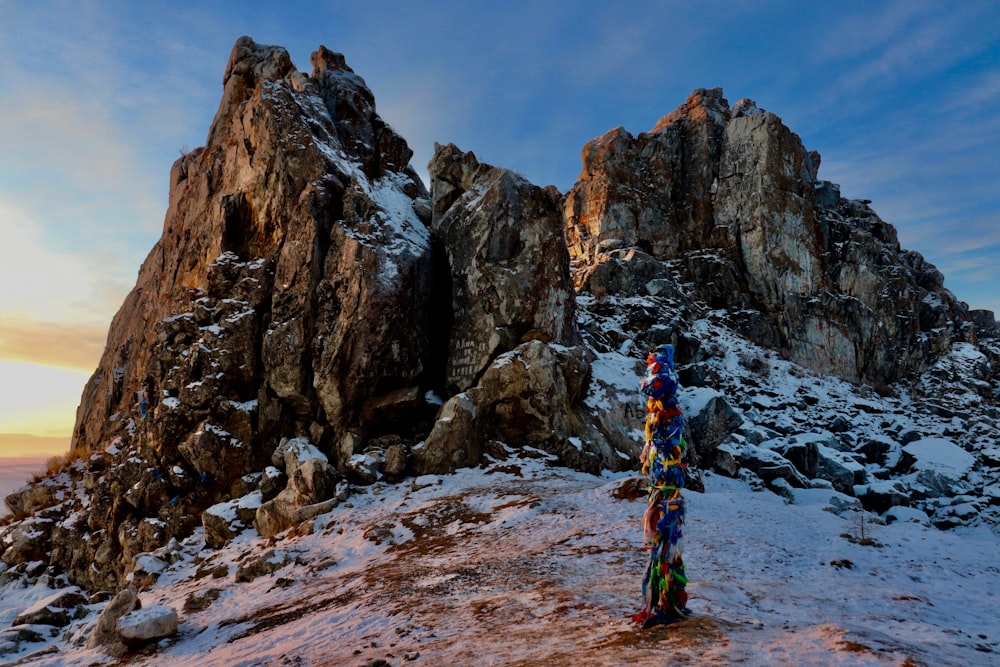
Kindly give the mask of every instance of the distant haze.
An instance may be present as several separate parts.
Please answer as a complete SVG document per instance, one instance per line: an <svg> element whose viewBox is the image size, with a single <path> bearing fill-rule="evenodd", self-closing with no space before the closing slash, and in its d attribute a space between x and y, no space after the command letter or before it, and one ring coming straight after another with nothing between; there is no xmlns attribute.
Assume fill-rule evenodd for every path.
<svg viewBox="0 0 1000 667"><path fill-rule="evenodd" d="M25 485L28 480L45 467L47 457L41 456L29 456L27 457L20 457L0 458L0 499L4 498L11 492ZM5 504L0 502L0 516L4 516L10 512ZM7 438L12 436L0 436L0 438Z"/></svg>
<svg viewBox="0 0 1000 667"><path fill-rule="evenodd" d="M53 437L43 437L24 434L0 434L0 460L10 457L42 457L43 463L45 458L52 456L67 453L71 441L69 436Z"/></svg>

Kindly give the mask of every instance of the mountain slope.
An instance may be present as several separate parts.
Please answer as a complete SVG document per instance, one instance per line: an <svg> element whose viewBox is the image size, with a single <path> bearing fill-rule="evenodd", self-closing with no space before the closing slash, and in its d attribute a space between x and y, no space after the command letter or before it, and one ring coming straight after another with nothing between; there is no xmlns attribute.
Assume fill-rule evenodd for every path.
<svg viewBox="0 0 1000 667"><path fill-rule="evenodd" d="M793 505L768 492L753 493L745 482L708 475L705 493L688 492L687 557L693 619L671 627L639 632L626 618L639 607L639 581L644 562L639 523L645 501L614 498L630 481L628 474L593 476L557 467L541 455L535 459L513 458L451 475L417 478L392 495L373 487L352 502L316 519L312 534L265 541L248 532L221 551L206 551L198 533L174 551L177 560L142 597L144 603L167 603L182 611L178 636L127 657L127 664L244 665L342 665L431 663L490 665L576 664L587 665L648 664L666 659L697 664L985 665L1000 648L1000 627L991 593L1000 582L993 558L997 538L984 528L944 532L910 521L868 527L878 545L865 547L848 538L858 532L856 517L829 512L829 492L800 490ZM109 659L65 641L46 639L58 652L27 662L36 665L99 664ZM66 636L85 638L100 605L67 629ZM279 564L274 572L241 582L247 574L258 560ZM6 610L17 607L10 585L1 601ZM9 662L41 647L25 644L23 653L2 657ZM18 591L23 599L41 594L36 588Z"/></svg>
<svg viewBox="0 0 1000 667"><path fill-rule="evenodd" d="M374 95L340 55L320 46L308 75L295 69L285 50L240 38L225 70L222 100L205 144L174 164L165 228L114 322L100 367L84 391L76 432L76 461L5 498L13 515L0 528L1 658L51 664L102 662L212 664L331 664L438 659L458 664L648 663L668 648L687 658L727 663L966 664L998 649L990 596L998 573L990 561L1000 520L1000 340L992 313L973 314L943 287L943 276L917 254L900 248L892 226L818 176L819 159L775 116L744 100L730 108L719 89L701 90L647 133L611 132L585 146L582 178L566 197L449 145L436 147L429 194L410 165L407 144L375 114ZM635 386L648 348L668 342L676 346L686 421L692 621L640 634L624 620L636 609L644 554L637 544L643 485L631 479L642 446L645 411ZM130 610L136 592L144 604L127 622L162 620L161 641L145 645L99 614Z"/></svg>

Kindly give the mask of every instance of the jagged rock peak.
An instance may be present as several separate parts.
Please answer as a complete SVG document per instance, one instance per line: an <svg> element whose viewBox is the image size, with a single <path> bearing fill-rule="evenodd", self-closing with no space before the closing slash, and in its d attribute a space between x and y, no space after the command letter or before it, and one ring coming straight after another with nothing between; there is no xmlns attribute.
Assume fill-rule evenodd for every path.
<svg viewBox="0 0 1000 667"><path fill-rule="evenodd" d="M567 195L564 214L576 285L586 289L608 289L611 271L600 266L616 260L612 253L634 247L657 259L676 262L696 301L734 312L745 335L814 370L881 385L907 373L921 370L952 342L970 340L974 330L966 308L949 293L918 254L900 250L894 230L862 202L841 198L838 185L818 180L819 153L805 149L802 140L773 113L764 111L751 99L743 99L730 108L720 88L694 90L685 103L659 121L651 132L634 136L619 127L584 146L581 176Z"/></svg>
<svg viewBox="0 0 1000 667"><path fill-rule="evenodd" d="M685 102L676 109L659 120L652 130L653 134L659 132L668 126L684 119L702 122L710 121L715 124L723 125L729 121L731 117L730 109L721 87L708 89L702 88L694 90Z"/></svg>
<svg viewBox="0 0 1000 667"><path fill-rule="evenodd" d="M224 86L234 76L239 76L247 79L247 84L251 87L264 80L274 81L279 80L297 71L292 62L288 52L285 48L278 46L258 45L248 36L242 36L235 43L226 66L223 81Z"/></svg>
<svg viewBox="0 0 1000 667"><path fill-rule="evenodd" d="M81 520L53 538L52 560L86 586L117 588L136 554L151 547L151 527L158 540L187 534L205 507L230 497L245 475L261 471L282 438L309 438L341 473L368 442L386 434L406 443L435 411L422 397L437 384L430 351L433 278L427 192L409 163L411 153L405 141L376 114L373 92L340 56L322 47L313 55L313 76L296 71L285 49L241 38L235 44L226 67L221 100L204 146L179 158L171 170L170 201L161 237L142 266L136 284L112 322L101 364L84 390L74 432L75 446L95 453L87 472L103 471ZM100 569L90 567L100 552Z"/></svg>
<svg viewBox="0 0 1000 667"><path fill-rule="evenodd" d="M313 68L313 76L316 76L328 70L343 71L354 73L353 69L348 66L344 55L330 50L324 45L320 45L317 51L313 52L310 56L310 63Z"/></svg>
<svg viewBox="0 0 1000 667"><path fill-rule="evenodd" d="M734 105L731 111L731 118L736 118L756 115L765 111L757 106L757 104L754 100L747 98L742 98Z"/></svg>

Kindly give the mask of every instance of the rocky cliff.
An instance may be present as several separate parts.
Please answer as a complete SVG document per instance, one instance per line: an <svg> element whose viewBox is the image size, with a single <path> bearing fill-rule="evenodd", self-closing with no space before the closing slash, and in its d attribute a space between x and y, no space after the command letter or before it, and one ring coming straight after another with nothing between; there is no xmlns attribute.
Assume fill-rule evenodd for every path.
<svg viewBox="0 0 1000 667"><path fill-rule="evenodd" d="M256 505L233 508L263 534L273 534L343 498L345 485L471 464L513 424L524 443L567 454L569 461L597 471L608 457L566 446L572 430L569 417L587 382L585 353L572 347L578 339L559 193L535 187L509 171L486 166L450 145L435 157L433 200L411 167L408 144L377 116L373 94L340 55L321 47L311 56L312 74L299 73L282 47L262 46L245 37L236 42L225 70L222 98L205 144L174 163L163 234L140 269L137 283L111 324L106 351L82 398L74 434L74 449L93 453L70 468L88 501L55 511L60 521L43 550L77 581L93 588L119 588L139 555L205 524L210 544L225 541L228 529L209 508L257 489ZM21 513L32 513L55 500L45 494L13 501ZM495 359L524 345L515 362L490 370ZM434 418L445 400L460 392L442 411L467 416L467 421Z"/></svg>
<svg viewBox="0 0 1000 667"><path fill-rule="evenodd" d="M650 132L633 136L620 127L587 144L583 150L583 171L566 198L565 214L568 242L579 287L605 292L601 270L594 285L587 282L601 265L615 259L617 249L634 247L657 259L671 261L694 299L730 311L748 337L815 371L880 385L921 370L952 343L975 339L968 308L943 287L943 276L917 253L901 249L894 230L863 202L841 198L837 185L817 178L820 154L806 150L800 139L776 116L744 98L731 108L720 89L696 90L683 105L660 120Z"/></svg>
<svg viewBox="0 0 1000 667"><path fill-rule="evenodd" d="M7 498L17 520L2 532L4 562L15 568L39 562L94 590L152 581L149 552L168 559L173 544L202 526L207 546L218 547L249 526L267 538L331 510L359 486L504 459L513 448L588 472L633 468L642 443L634 380L648 345L676 343L686 385L702 390L704 400L690 404L691 482L700 484L698 465L732 475L757 475L775 489L819 478L847 493L870 478L860 468L861 450L819 462L816 444L804 455L757 451L766 429L749 425L759 404L710 389L733 390L733 378L721 375L718 332L728 326L799 365L893 390L891 382L930 368L923 388L953 384L957 365L931 366L953 343L996 334L992 314L974 316L943 287L943 276L917 254L900 248L894 231L864 203L839 197L837 185L817 179L819 161L777 117L744 100L730 108L719 89L697 91L686 103L637 138L619 128L585 146L581 178L565 197L449 144L435 149L429 193L409 165L411 150L376 113L373 94L340 55L321 47L313 54L311 74L299 72L281 47L262 46L245 37L236 42L223 78L223 95L205 144L173 164L164 230L110 328L107 349L83 394L74 434L76 452L87 452L57 475ZM960 446L979 451L991 417L978 414L996 401L996 345L965 355L977 396L970 400L978 435ZM793 420L766 438L793 437L802 425ZM768 361L748 357L747 365L766 377ZM981 476L965 490L989 486L996 476Z"/></svg>

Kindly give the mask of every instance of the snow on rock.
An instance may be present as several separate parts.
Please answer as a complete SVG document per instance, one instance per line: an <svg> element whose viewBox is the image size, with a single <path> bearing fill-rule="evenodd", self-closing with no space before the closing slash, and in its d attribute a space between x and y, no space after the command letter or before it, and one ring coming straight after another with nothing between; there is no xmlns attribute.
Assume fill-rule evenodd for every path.
<svg viewBox="0 0 1000 667"><path fill-rule="evenodd" d="M904 451L916 459L912 469L919 471L930 470L939 473L955 480L960 479L970 471L975 463L976 458L948 439L935 437L922 439L908 444L903 447Z"/></svg>
<svg viewBox="0 0 1000 667"><path fill-rule="evenodd" d="M892 506L881 515L887 523L891 523L895 521L909 521L918 523L924 525L930 525L930 519L926 513L918 509L902 506Z"/></svg>
<svg viewBox="0 0 1000 667"><path fill-rule="evenodd" d="M363 484L369 484L373 483L377 480L379 472L379 463L377 459L370 455L366 454L353 454L345 465L347 472Z"/></svg>
<svg viewBox="0 0 1000 667"><path fill-rule="evenodd" d="M792 504L770 492L754 493L745 481L706 474L704 493L687 490L686 556L692 619L668 628L639 632L627 620L641 605L640 583L647 556L641 545L641 521L646 499L615 500L615 490L632 478L629 474L588 475L513 454L507 460L446 475L421 477L389 494L379 484L357 491L350 502L316 518L313 533L281 537L274 548L265 539L243 538L210 555L185 544L149 595L151 604L127 617L126 626L162 607L186 608L182 631L151 653L134 653L128 660L137 667L171 664L200 667L242 664L409 664L545 664L560 665L661 664L667 651L674 662L694 664L936 665L991 664L1000 649L1000 626L992 594L1000 585L995 563L996 537L985 527L943 532L927 525L909 508L891 508L884 526L873 516L853 511L835 513L837 501L851 500L829 489L792 489ZM29 663L47 667L94 664L95 653L57 637L45 637L30 650L57 649ZM23 592L0 587L0 609ZM76 623L93 625L98 609ZM862 526L869 545L858 539Z"/></svg>
<svg viewBox="0 0 1000 667"><path fill-rule="evenodd" d="M152 574L158 574L162 572L168 567L168 563L162 559L150 553L143 553L135 556L133 570L140 571Z"/></svg>
<svg viewBox="0 0 1000 667"><path fill-rule="evenodd" d="M201 516L203 526L205 530L205 541L208 546L215 548L220 547L253 524L256 517L257 511L262 504L262 493L259 489L245 496L232 500L213 505L203 512Z"/></svg>
<svg viewBox="0 0 1000 667"><path fill-rule="evenodd" d="M307 461L317 459L328 462L328 457L306 438L283 439L273 454L271 460L274 465L283 469L287 475L292 476L298 468Z"/></svg>
<svg viewBox="0 0 1000 667"><path fill-rule="evenodd" d="M141 645L151 641L175 635L178 628L178 615L176 610L170 606L157 604L145 607L131 612L121 617L117 623L117 631L122 640L129 645Z"/></svg>
<svg viewBox="0 0 1000 667"><path fill-rule="evenodd" d="M983 496L988 499L994 504L1000 504L1000 484L991 484L983 488Z"/></svg>
<svg viewBox="0 0 1000 667"><path fill-rule="evenodd" d="M860 485L855 485L853 492L867 510L878 513L882 513L894 506L906 506L910 501L910 494L902 481L895 479L888 480L876 480Z"/></svg>
<svg viewBox="0 0 1000 667"><path fill-rule="evenodd" d="M32 624L54 626L66 626L76 614L76 609L87 604L87 599L78 587L70 587L58 591L36 602L16 616L12 622L13 626Z"/></svg>

